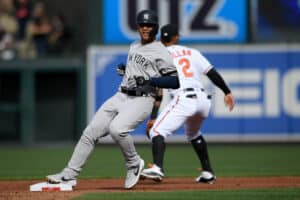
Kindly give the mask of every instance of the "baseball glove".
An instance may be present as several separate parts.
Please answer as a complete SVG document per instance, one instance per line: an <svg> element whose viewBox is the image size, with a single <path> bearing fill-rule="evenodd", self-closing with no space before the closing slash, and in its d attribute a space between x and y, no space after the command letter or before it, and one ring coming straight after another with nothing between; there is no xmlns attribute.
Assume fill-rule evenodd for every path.
<svg viewBox="0 0 300 200"><path fill-rule="evenodd" d="M150 131L155 121L154 119L150 119L147 121L146 130L146 135L149 140L150 138Z"/></svg>
<svg viewBox="0 0 300 200"><path fill-rule="evenodd" d="M124 76L126 68L126 65L123 63L121 63L117 65L117 69L115 70L117 70L117 74L120 76Z"/></svg>
<svg viewBox="0 0 300 200"><path fill-rule="evenodd" d="M146 77L140 76L134 76L135 82L136 80L136 85L138 86L142 86L149 85L150 84L150 80L145 78Z"/></svg>

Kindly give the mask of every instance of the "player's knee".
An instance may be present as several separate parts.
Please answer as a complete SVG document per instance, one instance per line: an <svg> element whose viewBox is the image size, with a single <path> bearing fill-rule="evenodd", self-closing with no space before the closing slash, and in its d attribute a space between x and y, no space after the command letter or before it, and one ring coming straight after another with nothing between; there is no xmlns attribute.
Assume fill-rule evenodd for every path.
<svg viewBox="0 0 300 200"><path fill-rule="evenodd" d="M121 127L119 125L112 123L109 128L109 132L110 134L113 139L117 139L121 137L126 137L128 134L128 132L124 131L122 131Z"/></svg>
<svg viewBox="0 0 300 200"><path fill-rule="evenodd" d="M154 128L152 128L149 133L149 136L151 140L155 137L160 135L161 136L165 138L166 138L166 134L163 133L153 129Z"/></svg>
<svg viewBox="0 0 300 200"><path fill-rule="evenodd" d="M111 136L111 137L116 138L114 137L118 136L119 133L116 126L112 126L112 124L109 128L109 132Z"/></svg>
<svg viewBox="0 0 300 200"><path fill-rule="evenodd" d="M154 139L152 138L154 137L158 135L158 134L152 132L154 131L150 131L149 134L150 140Z"/></svg>
<svg viewBox="0 0 300 200"><path fill-rule="evenodd" d="M89 124L84 130L82 135L85 135L86 137L91 139L92 140L97 141L102 137L106 136L108 133L107 128L105 126L99 127L100 126L95 126L95 124Z"/></svg>
<svg viewBox="0 0 300 200"><path fill-rule="evenodd" d="M199 135L199 136L191 140L190 140L192 144L195 144L206 145L206 141L202 135Z"/></svg>
<svg viewBox="0 0 300 200"><path fill-rule="evenodd" d="M186 133L187 139L189 141L191 141L197 138L201 135L201 132L198 132L194 133Z"/></svg>
<svg viewBox="0 0 300 200"><path fill-rule="evenodd" d="M127 132L112 132L114 133L110 133L111 137L116 141L118 141L123 138L127 137L129 133Z"/></svg>

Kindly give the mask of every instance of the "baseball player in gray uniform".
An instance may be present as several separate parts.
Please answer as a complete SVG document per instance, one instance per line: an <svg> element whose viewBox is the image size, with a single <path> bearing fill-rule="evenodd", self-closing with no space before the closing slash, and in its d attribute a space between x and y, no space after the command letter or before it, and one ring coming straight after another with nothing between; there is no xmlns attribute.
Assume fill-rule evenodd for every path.
<svg viewBox="0 0 300 200"><path fill-rule="evenodd" d="M179 85L176 68L173 64L172 58L165 47L160 41L156 41L156 37L158 30L158 18L155 12L151 10L143 10L138 13L137 18L138 31L141 37L140 41L133 42L130 46L126 66L126 71L118 91L101 106L83 132L66 167L59 173L46 176L48 183L62 183L69 184L73 186L77 184L76 178L79 174L98 141L109 134L120 147L123 154L127 170L124 188L129 189L133 188L139 180L140 174L144 166L144 162L137 152L135 148L132 136L130 134L136 127L148 117L151 112L157 90L157 86L163 86L167 82L175 83L170 88L178 88Z"/></svg>
<svg viewBox="0 0 300 200"><path fill-rule="evenodd" d="M167 46L168 50L174 59L174 63L177 68L180 84L180 88L172 92L174 96L172 100L160 114L155 121L150 131L150 136L152 143L153 166L142 171L141 178L148 178L161 182L164 176L163 165L163 161L165 149L165 138L170 135L181 126L184 125L185 131L187 138L191 143L199 159L202 166L202 173L196 178L196 182L213 184L216 180L216 177L210 163L208 153L206 141L200 131L203 122L208 115L211 105L210 96L206 94L201 81L201 74L207 75L210 80L223 91L225 95L224 98L225 105L228 106L230 111L234 108L234 97L230 90L221 76L208 61L198 50L177 44L179 39L177 26L167 25L161 28L161 41ZM157 109L152 110L157 111Z"/></svg>

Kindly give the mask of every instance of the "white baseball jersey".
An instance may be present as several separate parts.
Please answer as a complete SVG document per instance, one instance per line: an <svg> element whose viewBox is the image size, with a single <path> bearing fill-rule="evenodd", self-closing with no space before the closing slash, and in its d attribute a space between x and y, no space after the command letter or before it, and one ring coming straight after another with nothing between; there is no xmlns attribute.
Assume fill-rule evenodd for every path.
<svg viewBox="0 0 300 200"><path fill-rule="evenodd" d="M205 74L213 67L210 63L198 50L179 45L173 45L168 47L167 46L168 52L172 55L174 64L175 64L177 69L180 83L180 88L175 91L182 89L187 88L196 88L200 89L204 87L201 81L201 74Z"/></svg>
<svg viewBox="0 0 300 200"><path fill-rule="evenodd" d="M170 102L161 112L155 122L150 132L150 137L152 138L159 134L165 137L171 134L183 125L185 125L185 130L188 140L192 140L202 134L199 132L203 119L208 116L211 104L210 100L204 90L201 80L201 74L205 74L213 67L209 62L198 50L179 45L172 45L167 48L172 57L178 73L180 85L179 89L173 91L174 98Z"/></svg>

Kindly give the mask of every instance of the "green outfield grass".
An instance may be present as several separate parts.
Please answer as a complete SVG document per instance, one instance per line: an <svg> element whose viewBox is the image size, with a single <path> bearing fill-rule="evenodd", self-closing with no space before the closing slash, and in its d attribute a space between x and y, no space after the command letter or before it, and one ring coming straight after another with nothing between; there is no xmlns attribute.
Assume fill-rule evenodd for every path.
<svg viewBox="0 0 300 200"><path fill-rule="evenodd" d="M209 144L209 151L212 164L218 177L259 176L300 176L300 144ZM45 175L59 172L67 163L73 151L73 146L66 147L0 147L0 179L5 180L32 179L44 179ZM186 200L251 200L296 200L300 199L300 188L272 188L268 189L232 190L223 190L160 192L134 192L134 191L118 193L96 193L86 194L75 199L82 200L113 200L117 199L144 200L152 199L175 200L183 199ZM126 173L123 158L118 147L114 145L103 145L96 147L79 178L83 179L92 178L124 178ZM200 165L194 152L191 146L187 145L167 145L165 160L165 172L167 177L195 177L199 175L198 169ZM150 145L137 145L137 150L147 163L152 160L151 155L151 149Z"/></svg>
<svg viewBox="0 0 300 200"><path fill-rule="evenodd" d="M74 199L78 200L113 200L117 199L128 200L181 200L239 200L299 200L300 194L300 189L294 188L286 188L282 189L272 189L264 190L260 189L248 190L229 190L191 191L162 192L145 192L119 193L93 193L82 196Z"/></svg>
<svg viewBox="0 0 300 200"><path fill-rule="evenodd" d="M209 152L212 164L218 177L235 176L300 176L300 144L209 144ZM0 169L0 179L42 179L48 174L59 172L67 163L73 151L73 146L63 147L65 148L35 147L28 148L18 147L0 147L0 158L1 162ZM125 176L125 170L123 158L118 147L114 145L104 145L96 147L79 178L120 178ZM166 176L173 177L190 177L197 176L199 172L197 170L200 166L196 156L191 146L187 145L167 145L165 160L165 168ZM150 145L137 145L137 150L147 163L152 161Z"/></svg>

